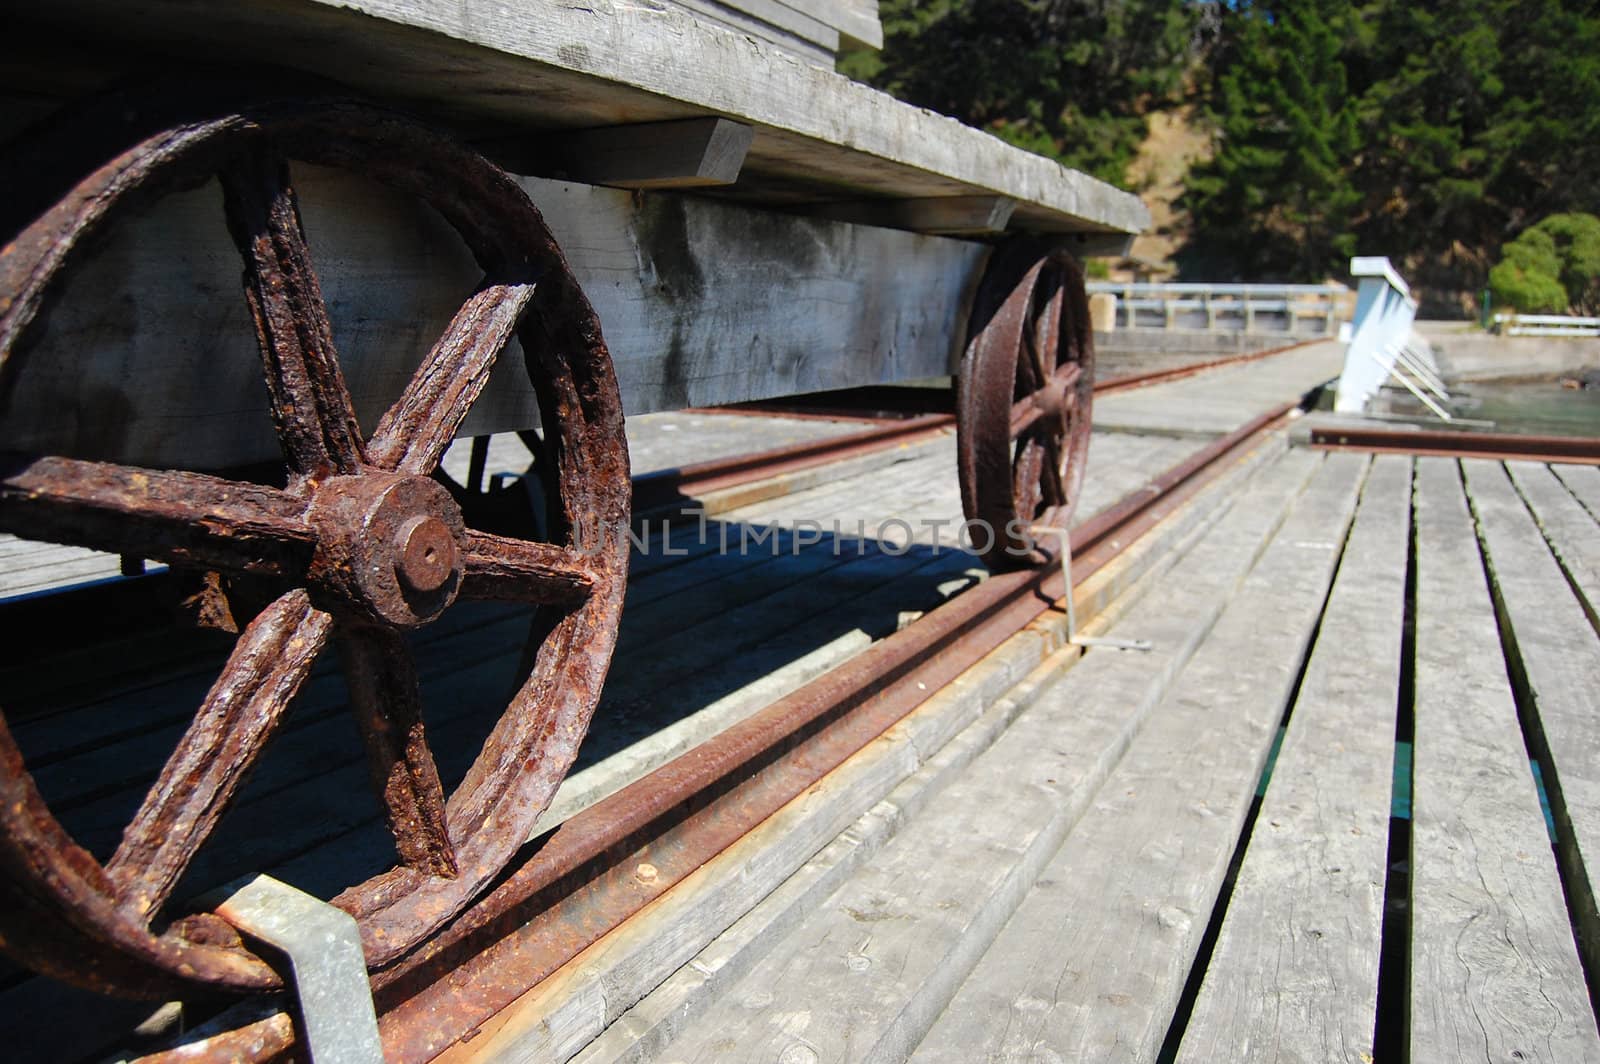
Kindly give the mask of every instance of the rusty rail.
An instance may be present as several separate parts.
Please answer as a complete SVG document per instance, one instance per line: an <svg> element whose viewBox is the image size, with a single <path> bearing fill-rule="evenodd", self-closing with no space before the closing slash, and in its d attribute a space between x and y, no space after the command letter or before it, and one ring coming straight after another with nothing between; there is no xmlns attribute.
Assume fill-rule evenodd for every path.
<svg viewBox="0 0 1600 1064"><path fill-rule="evenodd" d="M1456 457L1474 457L1505 460L1561 461L1570 463L1600 465L1600 437L1584 437L1490 433L1427 429L1389 429L1358 427L1324 427L1311 429L1311 445L1323 449Z"/></svg>
<svg viewBox="0 0 1600 1064"><path fill-rule="evenodd" d="M944 415L924 415L824 440L806 442L730 458L714 460L637 476L633 480L633 513L640 514L687 502L705 493L838 461L890 446L909 444L936 437L954 426L954 418Z"/></svg>
<svg viewBox="0 0 1600 1064"><path fill-rule="evenodd" d="M865 416L841 407L823 407L812 410L797 409L775 401L759 401L748 405L696 409L686 412L826 420L855 420L875 425L871 428L826 439L635 476L632 508L637 515L692 501L699 495L826 464L887 447L917 443L955 428L955 416L941 412L890 418ZM1096 381L1093 388L1095 395L1109 394L1181 379L1217 368L1263 359L1321 341L1313 339L1266 351L1220 358L1184 366Z"/></svg>
<svg viewBox="0 0 1600 1064"><path fill-rule="evenodd" d="M392 1060L430 1061L668 890L857 752L1018 631L1055 606L1066 590L1060 568L1048 566L998 575L956 597L832 671L575 816L544 839L521 866L437 939L373 977L386 1055ZM1102 568L1138 537L1184 504L1265 433L1282 423L1297 404L1289 402L1206 446L1074 529L1074 579L1080 582ZM295 1037L289 1018L279 1012L207 1040L202 1060L282 1055Z"/></svg>

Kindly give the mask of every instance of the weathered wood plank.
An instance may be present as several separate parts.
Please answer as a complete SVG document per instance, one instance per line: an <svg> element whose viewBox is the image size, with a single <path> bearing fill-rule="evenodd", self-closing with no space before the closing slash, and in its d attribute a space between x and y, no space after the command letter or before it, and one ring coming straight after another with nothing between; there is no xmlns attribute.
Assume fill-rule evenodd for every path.
<svg viewBox="0 0 1600 1064"><path fill-rule="evenodd" d="M1396 455L1375 458L1298 697L1177 1060L1334 1061L1371 1064L1373 1048L1396 718L1399 696L1409 528L1411 460Z"/></svg>
<svg viewBox="0 0 1600 1064"><path fill-rule="evenodd" d="M487 1038L478 1037L443 1058L444 1064L468 1060L544 1061L569 1059L619 1015L621 1005L636 1000L693 956L694 967L723 987L800 920L853 870L885 844L907 821L991 743L1054 675L1071 664L1075 651L1046 658L1047 644L1034 632L1019 634L706 866L656 904L587 951L581 964L571 963L494 1019ZM702 945L738 920L737 942L718 941L696 956L686 945ZM712 950L719 955L708 966L701 960ZM804 868L797 882L789 877L796 868Z"/></svg>
<svg viewBox="0 0 1600 1064"><path fill-rule="evenodd" d="M1149 223L1138 198L940 115L907 106L878 91L741 35L720 31L668 6L598 0L580 5L534 0L511 4L501 0L278 0L274 3L196 6L184 0L152 0L114 5L98 0L63 0L17 12L13 33L19 50L36 38L46 53L64 25L77 41L110 41L119 53L205 54L214 64L285 63L282 39L292 32L294 67L503 136L508 129L582 127L719 114L758 127L742 189L768 202L838 200L843 195L883 193L899 196L995 194L1017 198L1026 227L1136 232Z"/></svg>
<svg viewBox="0 0 1600 1064"><path fill-rule="evenodd" d="M1262 766L1304 658L1314 621L1321 612L1367 462L1324 463L1192 658L1012 919L913 1056L913 1060L1154 1060L1164 1038L1258 781Z"/></svg>
<svg viewBox="0 0 1600 1064"><path fill-rule="evenodd" d="M841 35L874 49L882 49L883 37L877 0L781 0L784 4L839 30Z"/></svg>
<svg viewBox="0 0 1600 1064"><path fill-rule="evenodd" d="M583 1064L633 1064L654 1058L691 1020L710 1007L788 931L821 903L866 856L877 850L886 835L924 805L927 793L913 777L810 861L776 891L609 1027L577 1059ZM1225 514L1236 491L1258 468L1280 455L1282 449L1256 452L1220 478L1196 499L1163 522L1077 589L1079 618L1090 618L1085 631L1097 635L1112 627L1147 598L1162 600L1162 578ZM933 762L918 773L948 772L952 758L966 765L975 751L960 754L919 743ZM1054 614L1034 627L1064 636L1064 617ZM983 721L1009 721L1008 708L992 704ZM608 1012L628 1000L612 982ZM979 726L975 725L951 744L969 747ZM536 1016L555 999L543 999L532 1010Z"/></svg>
<svg viewBox="0 0 1600 1064"><path fill-rule="evenodd" d="M1600 641L1586 609L1499 462L1464 461L1466 483L1512 651L1512 674L1524 688L1524 726L1534 753L1542 765L1542 779L1550 800L1569 906L1578 920L1580 949L1585 949L1590 971L1600 970L1600 914L1596 910L1596 877L1600 875ZM1600 540L1591 524L1586 544L1591 553ZM1524 468L1518 479L1536 485L1540 479ZM1547 509L1539 516L1547 521L1559 511Z"/></svg>
<svg viewBox="0 0 1600 1064"><path fill-rule="evenodd" d="M626 191L525 178L601 319L629 414L948 374L959 356L968 288L985 260L986 248L950 239L766 212L666 193L637 196ZM155 466L215 467L275 459L280 452L268 418L258 352L239 289L238 257L223 227L219 193L210 187L174 195L120 228L71 281L0 412L0 446L24 451L102 457ZM462 246L436 215L363 179L313 167L295 168L301 210L358 416L369 429L400 393L412 370L481 276ZM539 416L515 343L500 360L461 433L475 435L536 425Z"/></svg>
<svg viewBox="0 0 1600 1064"><path fill-rule="evenodd" d="M1003 232L1016 206L1015 201L1004 197L982 196L953 196L949 197L910 199L885 199L821 205L812 212L817 216L855 224L876 225L927 233L980 235Z"/></svg>
<svg viewBox="0 0 1600 1064"><path fill-rule="evenodd" d="M546 996L536 989L505 1037L467 1048L471 1054L511 1053L514 1059L561 1059L693 955L679 952L684 944L682 911L663 911L633 922L640 936L621 936L618 947L642 959L626 968L601 962L574 964L556 993ZM715 1008L730 980L754 964L779 936L812 910L816 896L809 885L797 884L794 890L785 887L766 905L701 953L657 998L631 1017L650 1035L636 1039L610 1036L593 1051L605 1060L611 1052L624 1050L622 1060L648 1058L687 1021L688 1014ZM1167 553L1159 548L1139 561L1149 571L1161 573L1151 594L1133 597L1139 617L1128 622L1140 635L1149 630L1172 635L1164 652L1181 656L1194 618L1175 620L1167 607L1173 594L1192 594L1203 611L1208 581L1227 580L1213 563L1216 548L1208 547L1193 561L1190 576L1170 577L1155 562ZM1207 492L1154 534L1169 545L1220 509L1231 515L1236 483L1224 483ZM896 828L927 800L902 790L864 819L853 834L865 841L881 834L885 816ZM741 858L739 875L721 872L668 896L697 907L728 887L749 884L753 863ZM948 752L939 752L942 732L916 722L915 716L905 723L913 730L893 729L885 738L908 737L923 759L932 758L933 772L949 773ZM1230 481L1247 476L1278 457L1281 451L1265 450L1251 457L1229 476ZM1136 697L1151 680L1141 665L1123 660L1121 670ZM830 884L838 882L829 867L837 852L810 872ZM688 922L708 937L717 933L715 920ZM1119 711L1100 724L1114 731L1125 724ZM972 711L981 713L997 694L980 695ZM1103 659L1098 672L1117 664L1115 655ZM852 771L858 758L828 778ZM763 858L758 865L764 875L772 871ZM1090 680L1084 690L1099 690L1102 685ZM964 765L976 751L968 750L959 760ZM594 1011L598 1002L604 1003L603 1016ZM1059 618L1052 625L1059 640ZM791 869L778 869L780 879ZM778 880L768 880L763 893Z"/></svg>
<svg viewBox="0 0 1600 1064"><path fill-rule="evenodd" d="M804 60L830 68L840 45L840 35L836 28L790 5L774 0L672 0L678 5L718 24L742 33L751 33Z"/></svg>
<svg viewBox="0 0 1600 1064"><path fill-rule="evenodd" d="M1526 500L1545 538L1583 604L1592 625L1600 630L1600 557L1600 524L1552 473L1551 468L1540 463L1514 462L1506 464L1518 489Z"/></svg>
<svg viewBox="0 0 1600 1064"><path fill-rule="evenodd" d="M1096 669L1094 653L1020 718L887 849L865 867L746 978L666 1050L666 1060L711 1060L733 1047L747 1059L777 1059L782 1053L810 1051L820 1061L904 1059L1023 896L1174 675L1213 622L1234 584L1244 576L1292 496L1319 462L1298 451L1284 456L1251 485L1218 526L1162 582L1164 594L1147 596L1118 627L1156 641L1151 655L1105 655Z"/></svg>
<svg viewBox="0 0 1600 1064"><path fill-rule="evenodd" d="M1094 404L1095 424L1107 430L1207 436L1227 433L1258 413L1295 398L1337 376L1343 355L1342 344L1323 342L1287 351L1265 360L1220 368L1186 378L1097 397Z"/></svg>
<svg viewBox="0 0 1600 1064"><path fill-rule="evenodd" d="M1497 625L1457 467L1451 459L1418 460L1416 508L1416 645L1412 822L1411 1061L1600 1061L1600 1045L1505 666Z"/></svg>
<svg viewBox="0 0 1600 1064"><path fill-rule="evenodd" d="M748 125L722 118L701 118L605 127L543 135L523 143L509 142L494 151L503 164L521 173L611 187L649 189L700 187L733 184L738 178L754 133Z"/></svg>
<svg viewBox="0 0 1600 1064"><path fill-rule="evenodd" d="M1560 479L1596 520L1600 522L1600 467L1561 464L1553 464L1550 469Z"/></svg>

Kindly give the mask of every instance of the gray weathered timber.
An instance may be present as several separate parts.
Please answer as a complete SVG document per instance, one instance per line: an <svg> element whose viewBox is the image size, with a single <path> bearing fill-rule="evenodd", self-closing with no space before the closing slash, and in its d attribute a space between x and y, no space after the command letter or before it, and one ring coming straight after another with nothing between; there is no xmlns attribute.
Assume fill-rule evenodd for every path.
<svg viewBox="0 0 1600 1064"><path fill-rule="evenodd" d="M722 118L700 118L617 126L549 134L499 146L496 155L518 172L594 185L643 189L686 188L734 184L737 180L754 133L750 126Z"/></svg>
<svg viewBox="0 0 1600 1064"><path fill-rule="evenodd" d="M885 226L919 232L949 234L991 234L1003 232L1016 206L1015 201L1004 197L984 196L952 196L948 197L913 199L885 199L821 205L812 212L818 216L859 224Z"/></svg>
<svg viewBox="0 0 1600 1064"><path fill-rule="evenodd" d="M785 5L836 28L842 36L876 49L883 47L883 36L877 0L781 0Z"/></svg>
<svg viewBox="0 0 1600 1064"><path fill-rule="evenodd" d="M1600 467L1573 465L1562 465L1552 464L1551 469L1596 520L1600 522Z"/></svg>
<svg viewBox="0 0 1600 1064"><path fill-rule="evenodd" d="M752 971L750 975L663 1051L663 1060L713 1060L734 1046L741 1059L766 1059L808 1051L821 1061L900 1060L909 1053L1011 913L1185 660L1193 651L1318 461L1298 452L1286 455L1253 481L1227 515L1183 561L1112 630L1154 639L1151 655L1091 654L1003 735L907 829Z"/></svg>
<svg viewBox="0 0 1600 1064"><path fill-rule="evenodd" d="M1020 634L771 820L657 904L501 1014L461 1050L466 1059L563 1060L686 961L693 944L715 934L769 890L778 890L703 950L624 1024L640 1027L641 1037L630 1040L629 1059L668 1038L687 1010L700 1007L793 925L989 743L1036 693L1043 677L1031 677L996 704L997 699L1062 638L1058 618ZM1239 480L1280 451L1260 451L1150 535L1162 542L1120 574L1119 587L1159 570L1172 543L1227 504ZM855 816L870 799L863 787L896 789L789 880L793 855L812 852L839 827L838 815ZM1171 441L1122 440L1133 455ZM1137 464L1118 463L1108 473L1128 464L1120 479L1131 485L1141 474ZM643 1019L664 1007L666 1026ZM1080 597L1080 608L1087 606L1091 592ZM1101 505L1087 495L1085 507Z"/></svg>
<svg viewBox="0 0 1600 1064"><path fill-rule="evenodd" d="M1411 460L1382 455L1374 461L1320 629L1196 1004L1184 1033L1178 1061L1205 1064L1219 1060L1372 1062L1383 907L1409 533Z"/></svg>
<svg viewBox="0 0 1600 1064"><path fill-rule="evenodd" d="M1076 655L1068 652L1049 659L1047 642L1031 631L1019 634L718 857L650 910L586 953L583 964L570 964L495 1019L489 1038L464 1046L463 1059L528 1062L569 1059L619 1017L620 1007L643 996L684 963L722 990L747 967L750 955L771 947L864 861L895 835L915 813L977 757ZM732 924L736 931L693 953Z"/></svg>
<svg viewBox="0 0 1600 1064"><path fill-rule="evenodd" d="M1367 462L1324 463L1191 659L1047 867L1039 881L912 1058L919 1061L1154 1060L1164 1040L1255 789L1268 750L1304 658L1312 624L1321 612Z"/></svg>
<svg viewBox="0 0 1600 1064"><path fill-rule="evenodd" d="M1135 196L929 111L921 110L748 37L705 25L690 14L659 4L604 0L576 5L550 0L278 0L274 3L198 5L182 0L109 3L104 0L61 0L15 12L8 29L19 52L32 44L49 56L64 27L78 43L110 42L119 54L203 56L212 64L287 63L499 139L521 130L574 128L719 115L752 125L757 131L742 180L733 192L764 202L817 202L857 195L927 196L989 194L1019 200L1013 229L1136 232L1148 225L1148 213Z"/></svg>
<svg viewBox="0 0 1600 1064"><path fill-rule="evenodd" d="M1600 1061L1600 1045L1505 666L1497 625L1457 465L1447 458L1418 460L1415 520L1417 576L1411 938L1411 1060L1417 1064L1515 1060L1561 1062Z"/></svg>
<svg viewBox="0 0 1600 1064"><path fill-rule="evenodd" d="M825 68L833 67L841 36L836 29L778 0L737 0L732 4L719 0L670 0L702 19L743 34L751 34L803 60Z"/></svg>
<svg viewBox="0 0 1600 1064"><path fill-rule="evenodd" d="M629 414L948 374L960 355L969 290L986 260L987 248L963 241L785 215L667 193L642 196L593 186L525 179L599 314ZM256 345L239 286L239 258L223 228L220 192L206 187L170 197L119 230L69 284L0 414L0 447L151 464L218 467L277 457ZM294 170L308 237L359 418L370 429L480 278L463 247L436 216L364 179L302 165ZM539 417L516 344L503 354L462 433L478 434L534 426Z"/></svg>
<svg viewBox="0 0 1600 1064"><path fill-rule="evenodd" d="M1343 357L1343 346L1331 341L1307 345L1257 361L1210 370L1190 377L1097 397L1094 404L1095 425L1118 431L1204 436L1221 435L1277 405L1300 398L1306 392L1337 376Z"/></svg>
<svg viewBox="0 0 1600 1064"><path fill-rule="evenodd" d="M886 824L893 831L925 804L930 791L914 776L810 861L786 883L625 1014L578 1057L582 1064L632 1064L651 1059L693 1019L715 1004L733 980L741 977L785 934L842 882L842 878L883 842ZM1109 629L1145 601L1156 603L1134 622L1136 635L1169 613L1164 606L1173 587L1163 578L1226 514L1241 485L1283 452L1280 448L1257 450L1217 480L1201 494L1077 589L1078 616L1091 618L1086 628L1097 633ZM917 745L933 760L918 775L950 772L954 758L963 766L974 756L973 741L990 727L1009 719L1020 691L1013 691L1002 703L992 705L982 721L952 741L960 753L919 740ZM1054 646L1064 633L1064 617L1057 612L1033 626ZM1128 683L1141 682L1134 662L1121 662ZM624 1000L614 982L606 998L608 1010ZM536 1016L556 1007L558 999L544 999L532 1008ZM1115 659L1101 658L1098 665L1116 664ZM848 858L849 870L837 867Z"/></svg>
<svg viewBox="0 0 1600 1064"><path fill-rule="evenodd" d="M1569 905L1578 920L1580 948L1587 948L1591 971L1600 959L1600 917L1596 911L1595 877L1600 874L1600 642L1589 616L1499 462L1463 461L1468 492L1511 644L1532 707L1524 706L1525 729L1542 767L1562 858ZM1590 550L1599 538L1591 527Z"/></svg>
<svg viewBox="0 0 1600 1064"><path fill-rule="evenodd" d="M1511 462L1506 465L1518 490L1526 501L1534 517L1594 626L1600 632L1600 525L1569 492L1546 465L1533 462Z"/></svg>

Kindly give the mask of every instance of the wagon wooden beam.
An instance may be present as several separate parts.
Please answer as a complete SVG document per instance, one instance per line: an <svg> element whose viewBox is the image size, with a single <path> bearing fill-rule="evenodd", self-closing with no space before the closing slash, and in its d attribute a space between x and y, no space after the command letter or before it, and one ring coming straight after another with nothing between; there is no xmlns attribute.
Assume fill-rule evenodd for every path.
<svg viewBox="0 0 1600 1064"><path fill-rule="evenodd" d="M894 200L888 199L823 205L815 211L818 216L852 223L950 235L983 235L1004 232L1017 205L1015 199L999 196L945 196Z"/></svg>
<svg viewBox="0 0 1600 1064"><path fill-rule="evenodd" d="M655 189L731 185L737 181L754 136L753 127L723 118L701 118L604 127L536 137L524 143L488 145L486 149L512 171L622 188Z"/></svg>

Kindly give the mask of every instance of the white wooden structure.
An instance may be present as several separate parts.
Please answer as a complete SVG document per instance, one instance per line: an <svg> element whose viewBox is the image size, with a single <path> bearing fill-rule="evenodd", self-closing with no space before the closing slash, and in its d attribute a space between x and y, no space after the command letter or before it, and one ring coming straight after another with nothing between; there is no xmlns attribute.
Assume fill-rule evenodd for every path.
<svg viewBox="0 0 1600 1064"><path fill-rule="evenodd" d="M1412 332L1417 306L1405 281L1383 257L1356 257L1351 260L1351 274L1360 280L1355 317L1351 327L1345 359L1336 394L1335 409L1342 413L1361 413L1386 379L1393 378L1442 420L1452 420L1452 416L1440 403L1449 400L1427 342Z"/></svg>

